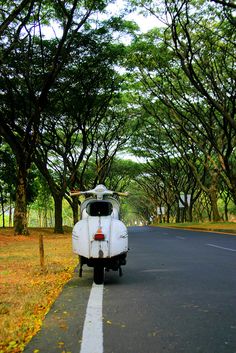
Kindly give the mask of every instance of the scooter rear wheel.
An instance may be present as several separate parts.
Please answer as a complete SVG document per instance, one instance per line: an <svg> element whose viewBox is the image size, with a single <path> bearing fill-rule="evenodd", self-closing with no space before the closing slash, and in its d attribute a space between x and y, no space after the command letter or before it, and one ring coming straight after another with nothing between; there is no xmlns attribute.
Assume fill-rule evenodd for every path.
<svg viewBox="0 0 236 353"><path fill-rule="evenodd" d="M94 267L94 283L97 284L103 284L104 282L104 266L99 264L95 266Z"/></svg>

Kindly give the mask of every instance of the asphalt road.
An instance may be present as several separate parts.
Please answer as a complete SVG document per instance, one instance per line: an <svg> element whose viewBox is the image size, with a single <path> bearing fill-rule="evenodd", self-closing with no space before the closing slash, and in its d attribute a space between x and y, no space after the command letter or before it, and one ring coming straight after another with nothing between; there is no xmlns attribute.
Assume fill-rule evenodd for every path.
<svg viewBox="0 0 236 353"><path fill-rule="evenodd" d="M131 227L129 231L129 247L128 262L124 269L124 276L120 278L116 272L106 273L104 288L95 287L95 291L102 290L103 301L101 318L102 324L102 333L96 327L96 322L89 340L94 343L94 348L81 348L84 324L89 297L92 292L92 270L87 268L82 279L78 278L78 274L69 282L45 319L42 330L37 334L26 348L24 352L31 353L35 352L46 353L116 353L236 353L236 236L231 235L149 227ZM95 302L90 305L97 316L96 300L100 300L95 295ZM99 335L103 335L102 346L100 342ZM92 325L93 317L86 320Z"/></svg>

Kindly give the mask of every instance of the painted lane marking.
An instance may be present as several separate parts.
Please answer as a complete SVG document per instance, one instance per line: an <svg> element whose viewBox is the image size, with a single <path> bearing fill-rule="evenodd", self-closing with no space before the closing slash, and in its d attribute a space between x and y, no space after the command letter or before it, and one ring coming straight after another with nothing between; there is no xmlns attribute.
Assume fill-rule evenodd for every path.
<svg viewBox="0 0 236 353"><path fill-rule="evenodd" d="M186 238L180 236L176 236L177 239L185 240Z"/></svg>
<svg viewBox="0 0 236 353"><path fill-rule="evenodd" d="M206 245L217 248L229 251L236 252L236 249L228 248L220 246L213 244L206 244Z"/></svg>
<svg viewBox="0 0 236 353"><path fill-rule="evenodd" d="M159 268L160 269L156 268L158 269L146 269L139 272L146 273L161 272L174 272L179 270L177 269L173 269Z"/></svg>
<svg viewBox="0 0 236 353"><path fill-rule="evenodd" d="M103 353L103 321L102 317L103 317L102 311L103 295L103 291L104 285L97 285L93 283L90 294L87 306L85 319L83 329L81 348L80 353Z"/></svg>

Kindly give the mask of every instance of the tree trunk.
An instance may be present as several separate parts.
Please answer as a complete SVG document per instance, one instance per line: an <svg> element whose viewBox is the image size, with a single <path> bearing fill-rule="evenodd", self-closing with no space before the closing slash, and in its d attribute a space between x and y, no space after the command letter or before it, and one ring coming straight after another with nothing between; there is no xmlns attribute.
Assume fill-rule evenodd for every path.
<svg viewBox="0 0 236 353"><path fill-rule="evenodd" d="M235 177L231 177L230 182L231 180L232 189L230 189L231 195L233 199L234 204L236 205L236 177L234 176Z"/></svg>
<svg viewBox="0 0 236 353"><path fill-rule="evenodd" d="M16 194L16 198L14 216L14 223L15 235L27 235L29 234L27 226L27 200L26 196L27 176L27 169L23 162L22 164L18 165L17 168L17 177Z"/></svg>
<svg viewBox="0 0 236 353"><path fill-rule="evenodd" d="M12 227L12 203L11 196L10 194L10 199L9 214L9 227Z"/></svg>
<svg viewBox="0 0 236 353"><path fill-rule="evenodd" d="M167 214L167 220L166 220L168 224L170 221L170 212L171 208L167 203L167 211L166 216Z"/></svg>
<svg viewBox="0 0 236 353"><path fill-rule="evenodd" d="M0 190L1 203L2 215L2 227L5 228L5 217L4 202L4 196L2 191L2 187Z"/></svg>
<svg viewBox="0 0 236 353"><path fill-rule="evenodd" d="M193 220L193 206L191 202L190 205L189 205L187 210L188 214L187 220L190 222L194 221Z"/></svg>
<svg viewBox="0 0 236 353"><path fill-rule="evenodd" d="M177 205L176 218L176 223L180 223L180 208L178 206L178 202Z"/></svg>
<svg viewBox="0 0 236 353"><path fill-rule="evenodd" d="M63 197L59 194L60 195L56 194L58 195L53 195L54 202L55 216L55 220L54 233L63 234L64 232L63 228L62 211L62 203Z"/></svg>
<svg viewBox="0 0 236 353"><path fill-rule="evenodd" d="M71 204L73 215L73 221L75 225L77 223L79 219L78 215L78 211L79 201L77 197L73 197L72 200L72 206Z"/></svg>
<svg viewBox="0 0 236 353"><path fill-rule="evenodd" d="M209 191L209 196L211 204L212 214L212 218L213 222L217 222L221 220L221 217L219 213L217 202L217 193L215 189L211 188L210 193Z"/></svg>
<svg viewBox="0 0 236 353"><path fill-rule="evenodd" d="M228 221L228 204L229 203L225 202L224 209L225 221Z"/></svg>

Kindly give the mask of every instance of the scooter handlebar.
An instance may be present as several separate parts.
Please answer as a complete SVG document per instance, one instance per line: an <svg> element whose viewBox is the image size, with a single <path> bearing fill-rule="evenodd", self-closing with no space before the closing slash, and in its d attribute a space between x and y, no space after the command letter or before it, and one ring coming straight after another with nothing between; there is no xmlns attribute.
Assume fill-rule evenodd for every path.
<svg viewBox="0 0 236 353"><path fill-rule="evenodd" d="M83 194L84 194L86 193L81 191L77 190L79 191L75 190L71 190L73 191L70 191L70 196L77 196Z"/></svg>
<svg viewBox="0 0 236 353"><path fill-rule="evenodd" d="M119 196L127 196L130 194L127 192L115 192L113 193Z"/></svg>
<svg viewBox="0 0 236 353"><path fill-rule="evenodd" d="M119 192L113 191L106 189L103 185L99 185L101 186L98 186L94 189L85 191L73 190L70 192L70 196L76 196L84 194L97 195L97 197L102 197L105 195L113 195L124 196L128 196L128 193L126 192Z"/></svg>
<svg viewBox="0 0 236 353"><path fill-rule="evenodd" d="M76 191L77 190L73 191L70 191L70 195L71 197L80 195L85 194L90 194L90 192L86 191L85 192L81 191ZM127 196L130 194L127 192L113 192L111 193L119 196ZM94 192L93 194L95 194ZM110 192L109 194L111 194Z"/></svg>

